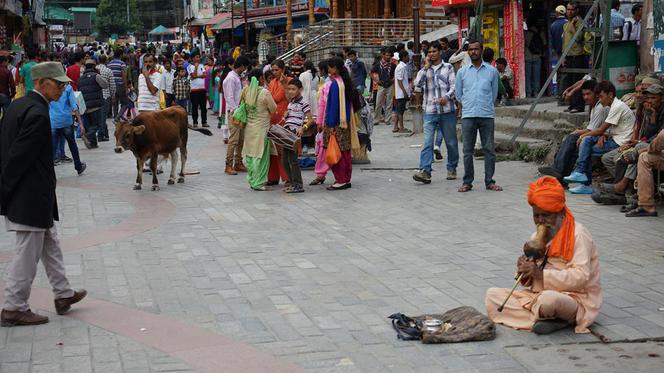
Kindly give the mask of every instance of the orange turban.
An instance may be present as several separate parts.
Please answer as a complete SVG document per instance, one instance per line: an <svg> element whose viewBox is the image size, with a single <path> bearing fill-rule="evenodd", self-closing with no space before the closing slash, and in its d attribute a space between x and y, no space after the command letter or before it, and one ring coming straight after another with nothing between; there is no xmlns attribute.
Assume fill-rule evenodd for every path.
<svg viewBox="0 0 664 373"><path fill-rule="evenodd" d="M549 176L545 176L540 178L529 186L528 195L528 203L550 213L555 213L564 211L565 215L561 226L551 242L551 246L548 252L549 257L561 257L568 262L572 259L574 253L575 239L575 220L573 215L570 210L566 207L566 201L564 188L556 178Z"/></svg>

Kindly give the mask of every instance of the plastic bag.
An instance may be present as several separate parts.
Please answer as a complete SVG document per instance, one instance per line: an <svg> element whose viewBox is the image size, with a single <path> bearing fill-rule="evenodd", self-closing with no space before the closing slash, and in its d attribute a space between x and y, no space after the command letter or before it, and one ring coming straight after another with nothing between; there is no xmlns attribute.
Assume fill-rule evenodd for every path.
<svg viewBox="0 0 664 373"><path fill-rule="evenodd" d="M325 162L330 166L336 165L340 161L341 157L341 152L337 141L335 132L332 132L330 135L326 151L325 158Z"/></svg>

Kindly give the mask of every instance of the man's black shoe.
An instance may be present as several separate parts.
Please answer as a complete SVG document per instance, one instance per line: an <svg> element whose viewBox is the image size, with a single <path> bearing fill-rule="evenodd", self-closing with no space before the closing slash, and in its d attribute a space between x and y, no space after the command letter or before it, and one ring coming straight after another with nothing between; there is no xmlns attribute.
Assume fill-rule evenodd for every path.
<svg viewBox="0 0 664 373"><path fill-rule="evenodd" d="M558 171L554 168L550 166L543 166L538 168L538 171L543 175L550 176L554 177L558 179L562 179L563 175Z"/></svg>

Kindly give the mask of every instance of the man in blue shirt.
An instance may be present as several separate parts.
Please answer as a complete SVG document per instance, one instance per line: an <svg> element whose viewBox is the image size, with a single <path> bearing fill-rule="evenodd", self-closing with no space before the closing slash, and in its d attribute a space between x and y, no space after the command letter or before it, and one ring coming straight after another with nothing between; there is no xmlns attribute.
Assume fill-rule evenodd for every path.
<svg viewBox="0 0 664 373"><path fill-rule="evenodd" d="M556 18L552 23L551 22L549 39L551 43L552 50L555 54L556 60L562 55L563 43L562 37L563 33L563 26L568 22L566 16L566 9L564 5L560 5L555 8Z"/></svg>
<svg viewBox="0 0 664 373"><path fill-rule="evenodd" d="M368 74L364 62L358 59L356 50L351 50L347 53L350 63L350 68L351 76L353 83L354 87L358 90L361 95L363 95L366 88L366 79Z"/></svg>
<svg viewBox="0 0 664 373"><path fill-rule="evenodd" d="M80 176L86 169L86 163L80 161L79 153L74 134L72 114L75 115L80 126L82 122L73 88L68 84L65 88L63 93L57 101L51 101L49 104L49 113L51 124L53 151L54 160L57 161L64 157L64 147L61 145L63 137L67 142L74 162L75 169ZM86 132L81 125L81 134L83 138Z"/></svg>
<svg viewBox="0 0 664 373"><path fill-rule="evenodd" d="M477 133L479 132L485 160L485 186L487 190L502 191L493 178L495 167L496 157L494 140L495 112L494 103L497 97L499 80L498 71L488 63L482 61L483 45L478 40L470 40L468 46L468 53L472 64L459 70L456 77L455 95L461 104L462 110L462 126L464 165L464 172L463 183L458 192L467 192L471 190L474 177L474 168L473 159Z"/></svg>

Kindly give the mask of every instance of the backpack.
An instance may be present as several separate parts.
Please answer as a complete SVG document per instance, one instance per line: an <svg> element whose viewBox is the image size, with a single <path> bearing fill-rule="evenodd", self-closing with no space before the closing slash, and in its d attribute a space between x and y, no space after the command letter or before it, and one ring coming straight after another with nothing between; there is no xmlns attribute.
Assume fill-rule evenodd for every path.
<svg viewBox="0 0 664 373"><path fill-rule="evenodd" d="M543 52L543 43L540 36L536 33L532 31L531 31L533 35L528 46L529 51L533 54L537 55L541 55Z"/></svg>

